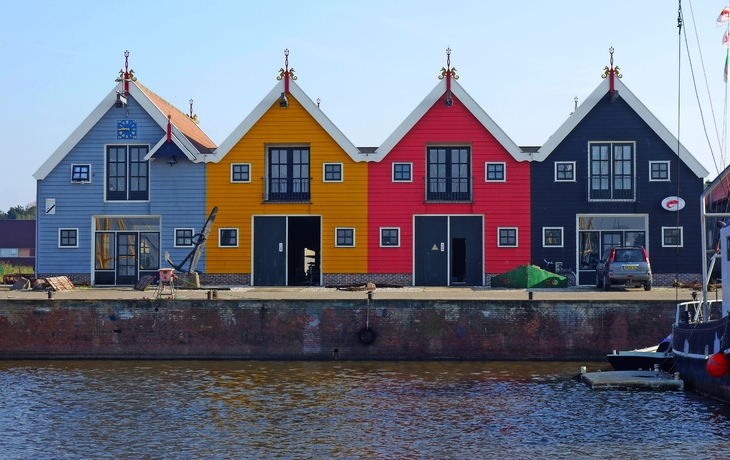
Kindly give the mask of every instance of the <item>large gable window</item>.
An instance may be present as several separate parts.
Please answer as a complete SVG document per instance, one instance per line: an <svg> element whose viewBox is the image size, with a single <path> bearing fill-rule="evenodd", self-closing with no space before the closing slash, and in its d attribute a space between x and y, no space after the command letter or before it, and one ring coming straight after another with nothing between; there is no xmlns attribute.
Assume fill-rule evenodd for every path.
<svg viewBox="0 0 730 460"><path fill-rule="evenodd" d="M106 164L106 199L110 201L145 201L149 199L149 162L144 159L149 150L149 146L135 146L116 145L107 147Z"/></svg>
<svg viewBox="0 0 730 460"><path fill-rule="evenodd" d="M599 201L608 200L635 201L635 172L634 143L590 143L589 199Z"/></svg>
<svg viewBox="0 0 730 460"><path fill-rule="evenodd" d="M268 201L310 201L310 153L308 148L296 147L284 148L269 148L268 163L269 172L267 180L268 190Z"/></svg>
<svg viewBox="0 0 730 460"><path fill-rule="evenodd" d="M427 185L427 201L471 201L471 193L470 147L430 147L427 151L428 170Z"/></svg>

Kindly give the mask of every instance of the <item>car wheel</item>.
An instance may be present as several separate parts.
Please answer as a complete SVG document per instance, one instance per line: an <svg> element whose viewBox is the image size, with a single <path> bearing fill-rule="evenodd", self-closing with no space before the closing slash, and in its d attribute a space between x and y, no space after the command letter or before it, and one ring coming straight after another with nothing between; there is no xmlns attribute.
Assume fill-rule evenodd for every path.
<svg viewBox="0 0 730 460"><path fill-rule="evenodd" d="M596 288L601 288L603 287L603 283L601 278L599 274L597 272L596 274Z"/></svg>
<svg viewBox="0 0 730 460"><path fill-rule="evenodd" d="M611 284L611 282L607 275L604 275L603 282L603 289L606 291L610 290Z"/></svg>
<svg viewBox="0 0 730 460"><path fill-rule="evenodd" d="M646 291L650 291L652 287L652 283L651 281L647 281L644 285L644 290Z"/></svg>

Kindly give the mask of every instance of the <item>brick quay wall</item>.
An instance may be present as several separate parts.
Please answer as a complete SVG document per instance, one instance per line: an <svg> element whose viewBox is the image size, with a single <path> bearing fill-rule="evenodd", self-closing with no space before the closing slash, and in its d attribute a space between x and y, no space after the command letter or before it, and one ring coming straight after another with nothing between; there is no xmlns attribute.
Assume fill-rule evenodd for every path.
<svg viewBox="0 0 730 460"><path fill-rule="evenodd" d="M258 359L333 360L336 349L341 360L605 360L605 355L615 349L622 350L653 345L669 334L675 313L674 304L663 301L572 301L466 300L446 301L424 300L379 300L371 302L369 309L365 300L58 300L0 300L0 359ZM371 344L364 344L358 335L368 320L377 337Z"/></svg>

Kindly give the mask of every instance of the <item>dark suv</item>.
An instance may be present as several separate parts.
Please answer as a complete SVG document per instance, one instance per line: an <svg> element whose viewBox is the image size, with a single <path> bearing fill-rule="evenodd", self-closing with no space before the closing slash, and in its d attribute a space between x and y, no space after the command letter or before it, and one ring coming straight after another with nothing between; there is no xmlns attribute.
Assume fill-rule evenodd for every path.
<svg viewBox="0 0 730 460"><path fill-rule="evenodd" d="M618 246L605 251L596 268L596 287L609 291L611 284L636 285L642 285L646 291L651 290L652 282L652 274L648 254L644 247L640 246Z"/></svg>

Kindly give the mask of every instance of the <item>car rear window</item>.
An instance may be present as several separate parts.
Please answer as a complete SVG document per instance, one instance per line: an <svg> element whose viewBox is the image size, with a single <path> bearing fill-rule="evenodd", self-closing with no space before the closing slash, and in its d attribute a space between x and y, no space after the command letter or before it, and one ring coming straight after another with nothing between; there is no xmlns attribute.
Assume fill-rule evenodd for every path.
<svg viewBox="0 0 730 460"><path fill-rule="evenodd" d="M644 257L643 252L639 249L617 249L615 255L615 262L644 262Z"/></svg>

